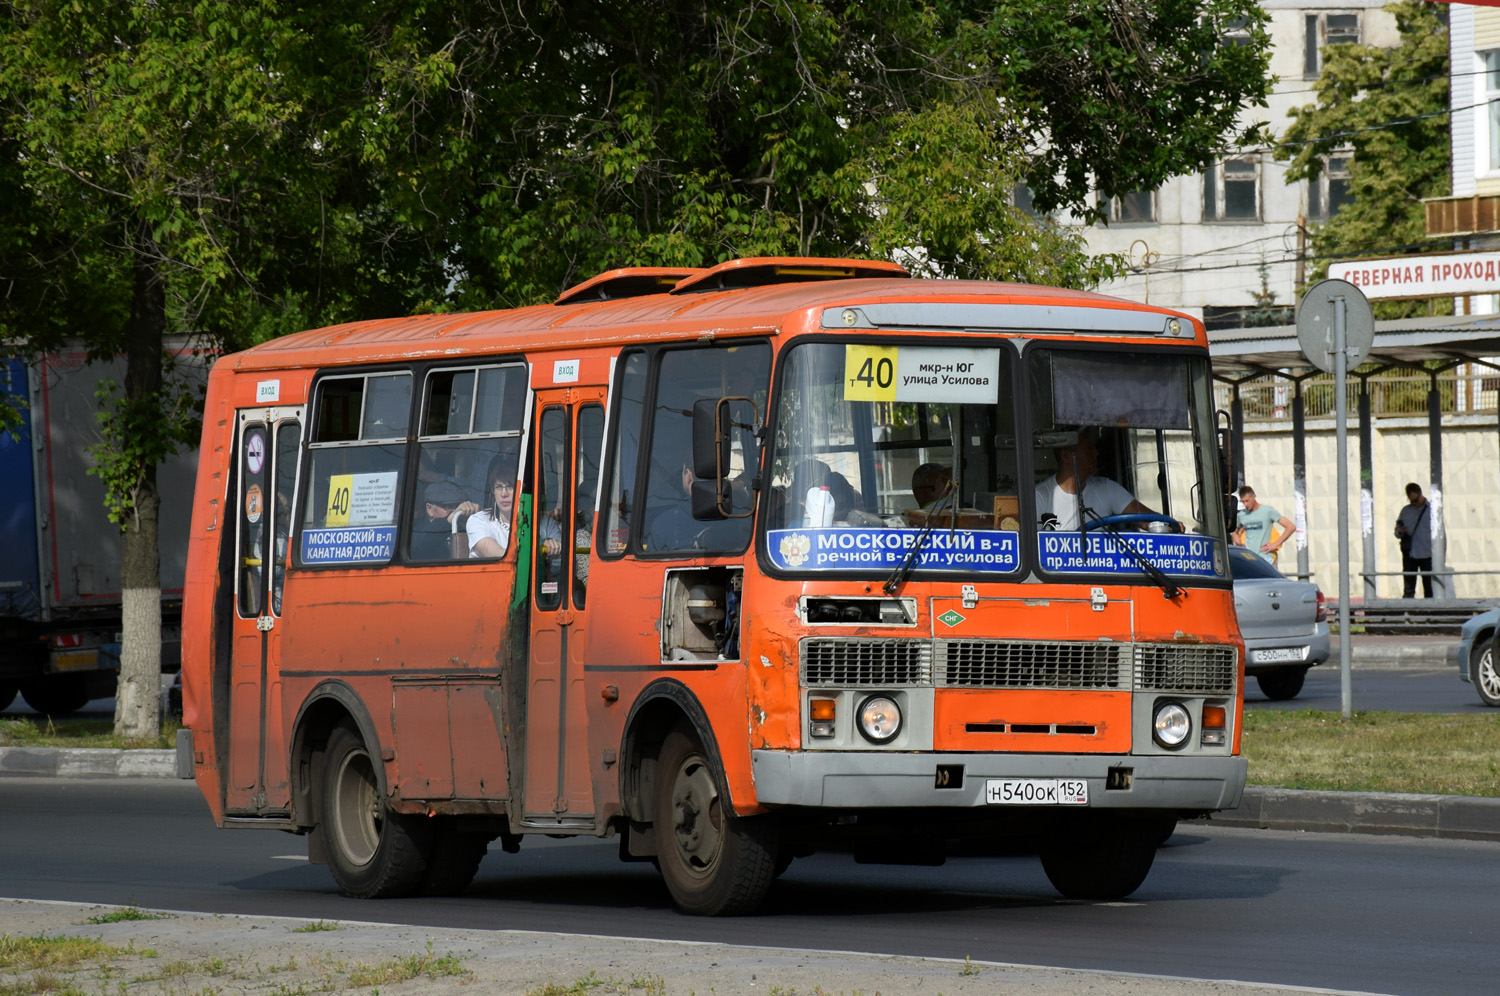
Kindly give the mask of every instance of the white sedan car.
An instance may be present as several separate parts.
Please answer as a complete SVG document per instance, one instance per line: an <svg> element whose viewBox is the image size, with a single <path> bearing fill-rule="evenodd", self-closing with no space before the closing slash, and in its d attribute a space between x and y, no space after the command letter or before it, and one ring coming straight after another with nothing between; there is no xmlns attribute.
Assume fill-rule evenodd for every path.
<svg viewBox="0 0 1500 996"><path fill-rule="evenodd" d="M1327 660L1329 653L1329 634L1323 595L1315 584L1288 578L1254 552L1241 546L1228 548L1236 611L1246 647L1246 675L1255 677L1262 693L1272 700L1292 699L1301 691L1308 668Z"/></svg>

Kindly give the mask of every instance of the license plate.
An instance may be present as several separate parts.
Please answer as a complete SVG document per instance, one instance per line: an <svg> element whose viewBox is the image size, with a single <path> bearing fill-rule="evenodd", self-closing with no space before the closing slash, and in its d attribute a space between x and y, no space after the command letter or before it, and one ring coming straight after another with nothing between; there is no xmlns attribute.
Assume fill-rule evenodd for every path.
<svg viewBox="0 0 1500 996"><path fill-rule="evenodd" d="M58 671L65 671L83 669L93 669L97 666L98 655L96 650L90 649L79 651L53 651L53 666Z"/></svg>
<svg viewBox="0 0 1500 996"><path fill-rule="evenodd" d="M1259 663L1301 661L1306 648L1280 648L1274 649L1258 650L1254 652L1254 660Z"/></svg>
<svg viewBox="0 0 1500 996"><path fill-rule="evenodd" d="M986 803L1000 805L1088 805L1088 782L1082 779L1063 779L1029 778L1025 779L990 779L986 781Z"/></svg>

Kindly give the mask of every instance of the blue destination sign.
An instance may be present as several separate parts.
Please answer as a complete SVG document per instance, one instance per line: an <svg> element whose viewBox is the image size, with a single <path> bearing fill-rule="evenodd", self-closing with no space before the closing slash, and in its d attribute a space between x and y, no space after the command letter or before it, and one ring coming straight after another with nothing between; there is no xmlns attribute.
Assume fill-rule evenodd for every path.
<svg viewBox="0 0 1500 996"><path fill-rule="evenodd" d="M337 564L384 563L393 557L397 527L390 525L307 529L302 534L301 559L304 564Z"/></svg>
<svg viewBox="0 0 1500 996"><path fill-rule="evenodd" d="M1226 562L1220 542L1214 538L1193 534L1121 533L1117 538L1100 530L1082 535L1076 531L1038 533L1038 551L1040 567L1049 572L1069 574L1144 574L1142 568L1125 547L1126 542L1159 570L1167 574L1222 578L1226 572Z"/></svg>
<svg viewBox="0 0 1500 996"><path fill-rule="evenodd" d="M775 529L767 533L767 553L773 565L784 570L893 570L901 564L922 530L914 528L820 528ZM1019 569L1019 532L994 530L952 530L936 528L929 532L914 562L915 569L926 570L1006 573Z"/></svg>

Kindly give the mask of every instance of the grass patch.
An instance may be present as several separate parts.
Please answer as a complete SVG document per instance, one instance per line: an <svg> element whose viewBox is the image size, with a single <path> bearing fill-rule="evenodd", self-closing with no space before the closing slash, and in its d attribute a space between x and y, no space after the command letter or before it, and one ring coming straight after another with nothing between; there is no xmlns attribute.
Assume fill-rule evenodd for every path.
<svg viewBox="0 0 1500 996"><path fill-rule="evenodd" d="M106 913L87 918L84 922L90 924L99 924L172 918L172 914L161 912L146 911L132 905Z"/></svg>
<svg viewBox="0 0 1500 996"><path fill-rule="evenodd" d="M1313 710L1290 711L1256 710L1244 714L1242 753L1248 760L1248 780L1251 785L1299 789L1500 797L1500 715L1482 714L1445 715L1384 712L1361 713L1344 722L1338 713Z"/></svg>
<svg viewBox="0 0 1500 996"><path fill-rule="evenodd" d="M54 719L40 715L36 717L13 717L0 720L0 746L136 749L175 749L176 733L182 727L179 720L163 718L160 736L153 740L134 740L114 736L112 720L100 718L72 718Z"/></svg>
<svg viewBox="0 0 1500 996"><path fill-rule="evenodd" d="M356 986L367 986L383 984L393 984L419 977L434 979L445 976L460 976L469 974L469 970L463 966L461 959L453 955L436 956L429 940L426 952L388 960L374 965L359 965L351 967L348 973L349 983Z"/></svg>
<svg viewBox="0 0 1500 996"><path fill-rule="evenodd" d="M290 928L291 932L298 933L310 933L330 931L335 931L341 928L337 922L330 923L320 919L316 921L292 928Z"/></svg>
<svg viewBox="0 0 1500 996"><path fill-rule="evenodd" d="M4 935L0 937L0 969L15 971L31 971L73 967L85 963L93 963L142 952L106 944L100 940L91 938L49 937L42 935L27 937Z"/></svg>

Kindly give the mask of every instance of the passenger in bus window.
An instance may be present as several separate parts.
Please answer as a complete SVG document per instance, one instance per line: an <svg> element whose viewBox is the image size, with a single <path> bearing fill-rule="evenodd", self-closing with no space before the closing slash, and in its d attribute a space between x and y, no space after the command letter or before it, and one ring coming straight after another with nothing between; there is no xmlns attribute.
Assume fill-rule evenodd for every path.
<svg viewBox="0 0 1500 996"><path fill-rule="evenodd" d="M511 454L501 454L492 459L486 478L486 500L490 502L468 518L465 528L469 538L471 558L497 558L503 556L507 548L514 509L517 461ZM549 557L557 557L562 550L561 533L557 520L549 515L543 515L538 524L542 538L543 552Z"/></svg>
<svg viewBox="0 0 1500 996"><path fill-rule="evenodd" d="M448 559L453 556L452 535L464 533L467 518L479 511L479 505L470 499L460 485L448 480L440 480L426 486L423 493L424 509L413 530L411 556L418 560L435 560Z"/></svg>
<svg viewBox="0 0 1500 996"><path fill-rule="evenodd" d="M1094 427L1079 428L1077 443L1056 449L1057 469L1053 475L1036 486L1035 494L1039 527L1052 530L1077 530L1080 526L1080 505L1086 520L1128 513L1153 513L1150 509L1114 480L1096 474L1098 463L1098 429Z"/></svg>
<svg viewBox="0 0 1500 996"><path fill-rule="evenodd" d="M928 509L943 495L951 479L951 469L938 463L929 462L918 466L912 476L912 493L919 509Z"/></svg>
<svg viewBox="0 0 1500 996"><path fill-rule="evenodd" d="M675 500L669 508L655 516L648 526L642 541L646 552L659 552L692 548L694 537L707 525L693 518L691 512L691 489L694 478L691 461L684 461L680 467L681 497Z"/></svg>

